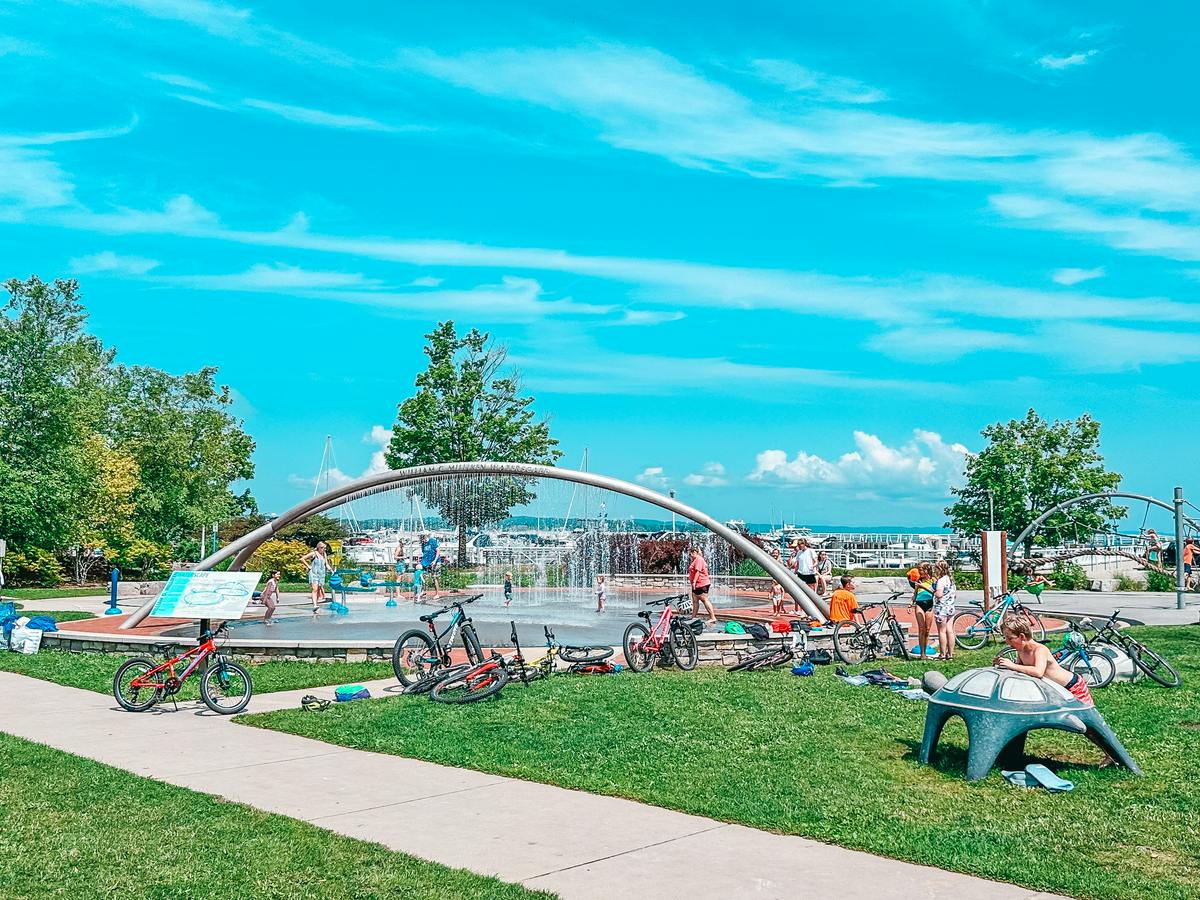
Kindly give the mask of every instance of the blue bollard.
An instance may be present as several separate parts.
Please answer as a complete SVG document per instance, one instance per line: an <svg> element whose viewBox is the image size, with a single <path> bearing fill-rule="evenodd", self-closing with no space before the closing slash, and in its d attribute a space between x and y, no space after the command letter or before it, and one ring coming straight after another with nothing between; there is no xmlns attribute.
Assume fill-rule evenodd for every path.
<svg viewBox="0 0 1200 900"><path fill-rule="evenodd" d="M114 567L111 572L110 585L110 596L108 608L105 609L104 615L108 615L121 614L122 611L118 608L117 602L118 584L120 576L119 569Z"/></svg>

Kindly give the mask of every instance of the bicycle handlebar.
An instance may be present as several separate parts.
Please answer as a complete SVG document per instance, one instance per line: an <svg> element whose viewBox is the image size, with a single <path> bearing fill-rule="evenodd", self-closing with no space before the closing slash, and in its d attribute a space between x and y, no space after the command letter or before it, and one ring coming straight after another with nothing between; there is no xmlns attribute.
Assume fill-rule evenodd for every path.
<svg viewBox="0 0 1200 900"><path fill-rule="evenodd" d="M686 594L680 594L656 600L649 601L644 605L651 606L665 605L674 601L685 600L689 596Z"/></svg>
<svg viewBox="0 0 1200 900"><path fill-rule="evenodd" d="M446 613L455 608L460 608L482 598L484 594L478 594L462 600L454 601L447 605L427 615L430 619L435 618Z"/></svg>

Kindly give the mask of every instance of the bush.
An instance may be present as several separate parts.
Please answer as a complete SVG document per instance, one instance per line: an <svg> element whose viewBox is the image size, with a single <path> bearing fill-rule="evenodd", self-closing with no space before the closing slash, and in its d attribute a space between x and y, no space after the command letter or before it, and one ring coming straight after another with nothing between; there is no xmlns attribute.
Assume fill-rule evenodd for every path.
<svg viewBox="0 0 1200 900"><path fill-rule="evenodd" d="M983 575L981 571L954 571L952 575L957 589L968 590L981 590L983 587Z"/></svg>
<svg viewBox="0 0 1200 900"><path fill-rule="evenodd" d="M762 577L767 575L766 571L755 561L748 559L743 559L734 566L732 573L734 576L747 577Z"/></svg>
<svg viewBox="0 0 1200 900"><path fill-rule="evenodd" d="M306 577L306 570L300 559L310 550L305 544L295 541L270 540L260 545L248 562L247 569L253 571L259 571L268 576L272 571L280 570L284 581L304 581Z"/></svg>
<svg viewBox="0 0 1200 900"><path fill-rule="evenodd" d="M439 580L442 590L456 590L468 588L476 583L476 572L468 570L451 568L444 568L439 575ZM431 588L432 582L427 575L425 582L427 590Z"/></svg>
<svg viewBox="0 0 1200 900"><path fill-rule="evenodd" d="M1143 583L1137 579L1123 572L1118 572L1116 576L1116 589L1119 591L1140 591L1144 589Z"/></svg>
<svg viewBox="0 0 1200 900"><path fill-rule="evenodd" d="M26 551L9 551L2 561L6 583L16 586L29 586L52 587L60 585L65 578L65 571L53 553L37 548L31 548Z"/></svg>
<svg viewBox="0 0 1200 900"><path fill-rule="evenodd" d="M122 578L151 580L167 578L170 572L171 550L169 546L138 538L134 540L130 545L119 552L114 559L114 563L121 573Z"/></svg>
<svg viewBox="0 0 1200 900"><path fill-rule="evenodd" d="M1163 572L1152 570L1147 572L1146 579L1146 590L1154 592L1171 592L1175 590L1175 579L1172 573Z"/></svg>
<svg viewBox="0 0 1200 900"><path fill-rule="evenodd" d="M1051 573L1050 579L1055 587L1060 590L1087 590L1090 581L1085 570L1078 564L1070 562L1058 562Z"/></svg>

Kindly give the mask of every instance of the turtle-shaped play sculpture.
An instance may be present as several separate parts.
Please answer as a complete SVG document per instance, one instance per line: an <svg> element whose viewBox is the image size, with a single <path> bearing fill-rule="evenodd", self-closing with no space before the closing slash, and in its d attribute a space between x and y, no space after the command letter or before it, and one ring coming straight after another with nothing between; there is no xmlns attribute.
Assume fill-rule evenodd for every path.
<svg viewBox="0 0 1200 900"><path fill-rule="evenodd" d="M1095 707L1086 705L1055 683L1004 669L988 667L966 670L938 687L929 699L920 756L921 763L929 763L945 723L950 716L959 715L968 729L968 762L966 776L968 781L980 780L987 775L1002 752L1015 757L1023 755L1026 733L1035 728L1052 728L1084 735L1106 751L1111 757L1137 775L1142 773Z"/></svg>

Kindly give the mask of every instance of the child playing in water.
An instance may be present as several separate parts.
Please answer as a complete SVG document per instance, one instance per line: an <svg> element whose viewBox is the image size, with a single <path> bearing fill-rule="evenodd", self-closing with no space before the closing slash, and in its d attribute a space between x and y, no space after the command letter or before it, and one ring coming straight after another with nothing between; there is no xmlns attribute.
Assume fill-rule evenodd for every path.
<svg viewBox="0 0 1200 900"><path fill-rule="evenodd" d="M781 584L773 580L771 588L770 597L772 608L772 614L778 616L783 614L784 592Z"/></svg>
<svg viewBox="0 0 1200 900"><path fill-rule="evenodd" d="M1007 644L1017 651L1018 661L1014 662L999 656L995 658L994 665L1037 678L1045 678L1063 687L1084 704L1095 706L1087 683L1079 674L1069 672L1059 664L1047 646L1034 640L1029 622L1023 615L1008 614L1001 623L1001 632Z"/></svg>
<svg viewBox="0 0 1200 900"><path fill-rule="evenodd" d="M424 568L419 559L414 558L413 573L413 603L421 602L423 594L423 582Z"/></svg>
<svg viewBox="0 0 1200 900"><path fill-rule="evenodd" d="M504 591L504 606L506 607L510 606L512 599L513 586L512 581L512 574L509 570L504 573L503 593Z"/></svg>
<svg viewBox="0 0 1200 900"><path fill-rule="evenodd" d="M603 612L605 609L606 596L605 575L598 575L596 581L597 612Z"/></svg>

